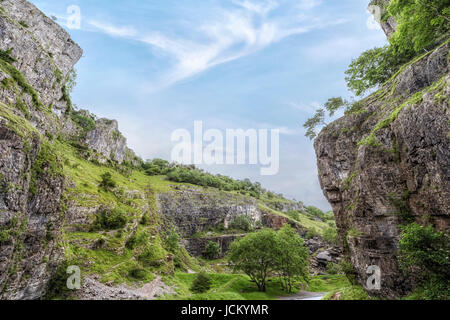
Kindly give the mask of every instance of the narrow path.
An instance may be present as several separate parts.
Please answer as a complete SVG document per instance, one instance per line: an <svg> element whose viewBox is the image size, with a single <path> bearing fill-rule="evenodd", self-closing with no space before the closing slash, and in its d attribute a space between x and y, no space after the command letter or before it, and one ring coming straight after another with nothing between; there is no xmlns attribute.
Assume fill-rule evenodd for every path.
<svg viewBox="0 0 450 320"><path fill-rule="evenodd" d="M327 293L314 292L300 291L299 293L292 295L278 298L278 300L321 300Z"/></svg>

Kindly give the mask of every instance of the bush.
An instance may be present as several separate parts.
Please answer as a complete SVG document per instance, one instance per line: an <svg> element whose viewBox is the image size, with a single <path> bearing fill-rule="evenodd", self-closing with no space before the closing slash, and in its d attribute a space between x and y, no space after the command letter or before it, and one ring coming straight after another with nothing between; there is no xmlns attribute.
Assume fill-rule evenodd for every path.
<svg viewBox="0 0 450 320"><path fill-rule="evenodd" d="M364 52L356 59L352 61L346 73L347 77L346 78L348 88L356 94L356 96L360 96L369 90L383 84L388 80L398 71L400 67L411 59L411 56L397 54L389 45L384 47L371 49Z"/></svg>
<svg viewBox="0 0 450 320"><path fill-rule="evenodd" d="M179 237L178 233L174 230L172 231L166 235L166 240L167 248L171 253L175 253L178 251L179 247Z"/></svg>
<svg viewBox="0 0 450 320"><path fill-rule="evenodd" d="M125 245L127 249L133 250L136 246L137 242L137 238L136 235L134 235L130 237L127 241Z"/></svg>
<svg viewBox="0 0 450 320"><path fill-rule="evenodd" d="M201 273L198 273L190 289L193 293L204 293L211 289L211 280L209 276L204 272L199 272Z"/></svg>
<svg viewBox="0 0 450 320"><path fill-rule="evenodd" d="M93 226L93 231L104 230L115 230L123 228L127 223L127 218L126 213L122 210L117 208L112 210L106 209L101 210L96 216L96 219Z"/></svg>
<svg viewBox="0 0 450 320"><path fill-rule="evenodd" d="M238 216L230 223L230 227L231 229L240 230L247 232L251 231L253 228L253 222L251 218L246 216Z"/></svg>
<svg viewBox="0 0 450 320"><path fill-rule="evenodd" d="M167 255L167 253L162 247L155 244L151 244L153 245L148 246L141 255L139 255L138 259L144 266L151 267L159 267L165 263L165 259Z"/></svg>
<svg viewBox="0 0 450 320"><path fill-rule="evenodd" d="M338 244L338 236L337 229L332 227L324 230L322 238L327 242L331 244L336 245Z"/></svg>
<svg viewBox="0 0 450 320"><path fill-rule="evenodd" d="M111 173L107 172L101 175L101 177L102 181L101 181L99 186L106 191L110 191L110 190L115 188L116 187L116 183L112 178L112 177Z"/></svg>
<svg viewBox="0 0 450 320"><path fill-rule="evenodd" d="M340 269L346 276L350 283L354 285L358 284L357 278L357 274L351 262L348 258L344 258L346 259L342 259L339 264Z"/></svg>
<svg viewBox="0 0 450 320"><path fill-rule="evenodd" d="M78 112L72 111L70 115L73 122L79 126L82 130L83 134L82 135L84 136L90 131L94 129L96 124L94 119L91 116L87 115L85 111L80 111Z"/></svg>
<svg viewBox="0 0 450 320"><path fill-rule="evenodd" d="M289 217L297 221L301 220L300 219L300 213L297 211L289 211L287 214Z"/></svg>
<svg viewBox="0 0 450 320"><path fill-rule="evenodd" d="M416 223L412 223L402 228L401 239L399 243L399 263L402 270L406 273L413 273L419 277L419 281L429 286L432 279L442 279L442 282L449 284L450 274L450 240L447 234L435 231L432 226L425 227Z"/></svg>
<svg viewBox="0 0 450 320"><path fill-rule="evenodd" d="M204 256L208 259L212 260L217 258L220 254L221 250L219 244L215 242L211 241L209 241L206 247L204 252Z"/></svg>
<svg viewBox="0 0 450 320"><path fill-rule="evenodd" d="M305 237L307 238L305 239L312 239L316 237L319 237L320 235L318 231L314 228L309 229L306 233Z"/></svg>
<svg viewBox="0 0 450 320"><path fill-rule="evenodd" d="M144 268L138 267L137 267L130 270L129 275L133 278L137 280L142 280L146 278L147 276L147 272Z"/></svg>
<svg viewBox="0 0 450 320"><path fill-rule="evenodd" d="M329 262L327 265L327 273L334 275L338 274L342 272L340 265L332 262Z"/></svg>
<svg viewBox="0 0 450 320"><path fill-rule="evenodd" d="M67 261L63 261L57 268L50 280L48 286L47 292L45 298L46 300L59 299L63 299L68 297L70 293L70 289L67 288L67 279L71 276L67 274L67 268L72 264Z"/></svg>

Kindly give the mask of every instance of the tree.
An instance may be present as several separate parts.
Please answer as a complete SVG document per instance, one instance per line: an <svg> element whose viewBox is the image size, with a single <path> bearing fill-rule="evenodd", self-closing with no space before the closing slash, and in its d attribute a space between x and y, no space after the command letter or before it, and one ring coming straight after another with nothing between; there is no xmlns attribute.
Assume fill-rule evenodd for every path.
<svg viewBox="0 0 450 320"><path fill-rule="evenodd" d="M178 233L174 230L172 230L172 231L166 234L166 242L168 251L172 252L170 253L175 253L178 251L179 247L179 237Z"/></svg>
<svg viewBox="0 0 450 320"><path fill-rule="evenodd" d="M357 96L361 96L369 90L383 84L387 81L398 71L400 67L411 59L411 55L398 53L390 46L383 46L385 47L371 49L364 52L356 59L352 61L345 73L347 75L346 80L348 88Z"/></svg>
<svg viewBox="0 0 450 320"><path fill-rule="evenodd" d="M211 241L209 241L205 249L204 254L204 255L206 258L211 260L216 258L219 256L221 249L220 251L220 247L218 243Z"/></svg>
<svg viewBox="0 0 450 320"><path fill-rule="evenodd" d="M326 125L325 121L325 111L322 109L318 109L313 117L309 118L304 124L303 127L308 130L307 131L305 135L307 137L311 139L312 140L317 136L316 129L319 125Z"/></svg>
<svg viewBox="0 0 450 320"><path fill-rule="evenodd" d="M278 244L275 231L270 229L265 229L255 233L253 233L233 242L228 255L229 262L235 271L241 271L248 275L253 282L255 282L260 292L266 292L266 282L271 272L275 271L277 264L276 260L274 257L278 251Z"/></svg>
<svg viewBox="0 0 450 320"><path fill-rule="evenodd" d="M399 259L400 265L404 270L409 271L420 269L420 273L424 277L431 274L436 274L445 275L450 278L450 239L444 232L435 232L432 226L425 227L416 223L412 223L402 228L401 239L399 245Z"/></svg>
<svg viewBox="0 0 450 320"><path fill-rule="evenodd" d="M236 217L235 217L230 224L230 228L232 229L239 230L247 232L251 231L253 228L253 222L251 218L246 216L241 215Z"/></svg>
<svg viewBox="0 0 450 320"><path fill-rule="evenodd" d="M190 289L193 293L204 293L211 289L211 280L209 276L204 272L199 272L201 273L198 273Z"/></svg>
<svg viewBox="0 0 450 320"><path fill-rule="evenodd" d="M447 299L450 295L450 239L449 235L443 232L436 232L432 226L425 227L416 223L412 223L402 228L401 239L399 243L399 256L398 256L400 268L409 274L412 273L418 278L422 293L423 298L436 300Z"/></svg>
<svg viewBox="0 0 450 320"><path fill-rule="evenodd" d="M348 104L342 97L337 97L335 98L330 98L324 105L325 109L329 112L329 116L332 117L335 113L337 111Z"/></svg>
<svg viewBox="0 0 450 320"><path fill-rule="evenodd" d="M101 181L99 186L106 191L108 191L116 187L116 183L112 178L112 177L111 173L107 172L101 175L101 177L102 181Z"/></svg>
<svg viewBox="0 0 450 320"><path fill-rule="evenodd" d="M392 0L387 8L388 14L394 17L398 24L395 32L390 39L391 44L397 53L406 54L411 56L425 52L436 46L443 38L447 38L450 30L450 9L448 0Z"/></svg>
<svg viewBox="0 0 450 320"><path fill-rule="evenodd" d="M278 231L276 235L277 249L276 255L273 257L276 261L276 272L279 276L283 289L290 293L292 292L294 281L298 280L303 281L307 281L308 277L308 250L305 245L303 240L292 227L287 224L283 228Z"/></svg>

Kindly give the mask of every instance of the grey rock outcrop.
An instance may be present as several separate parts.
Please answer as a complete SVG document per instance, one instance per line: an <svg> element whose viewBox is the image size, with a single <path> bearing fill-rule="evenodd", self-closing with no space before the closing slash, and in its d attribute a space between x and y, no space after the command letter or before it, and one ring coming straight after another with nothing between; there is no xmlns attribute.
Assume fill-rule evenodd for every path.
<svg viewBox="0 0 450 320"><path fill-rule="evenodd" d="M221 192L213 190L206 191L200 188L189 188L169 193L163 193L158 195L158 207L160 214L175 225L183 237L190 237L197 233L203 232L213 228L221 227L227 229L234 218L241 215L249 217L255 224L262 221L262 213L258 208L256 199Z"/></svg>
<svg viewBox="0 0 450 320"><path fill-rule="evenodd" d="M71 117L71 104L65 89L66 78L82 55L82 50L59 25L47 17L32 4L24 0L5 0L0 2L0 48L1 52L0 71L0 239L0 299L40 299L45 294L49 280L64 256L61 238L65 212L70 203L66 202L65 193L71 186L62 173L62 166L50 147L49 140L61 134L72 140L78 138L80 130ZM125 140L121 134L108 129L107 120L100 119L88 137L88 142L107 158L112 158L119 162L136 160L134 155L126 146ZM88 223L93 210L74 206L69 208L69 218L73 219L72 223ZM113 130L117 130L117 123L111 120ZM107 148L99 147L104 142Z"/></svg>
<svg viewBox="0 0 450 320"><path fill-rule="evenodd" d="M40 156L42 144L37 135L30 141L25 140L16 132L9 128L8 120L0 117L0 176L2 186L0 192L0 233L0 277L0 299L36 299L41 297L46 289L46 285L57 265L62 255L62 249L57 246L60 235L63 218L61 206L64 181L62 176L53 174L44 162L39 175L34 175L33 168Z"/></svg>
<svg viewBox="0 0 450 320"><path fill-rule="evenodd" d="M399 236L399 227L406 215L419 222L430 221L439 230L448 230L450 226L450 111L449 107L450 79L448 67L449 59L449 44L444 45L403 69L398 76L379 91L363 101L363 109L357 113L347 115L324 128L315 142L321 186L334 211L341 241L359 276L361 284L365 286L367 266L378 265L382 272L382 290L369 293L385 297L397 297L407 292L411 287L410 279L405 279L397 267L397 255Z"/></svg>
<svg viewBox="0 0 450 320"><path fill-rule="evenodd" d="M29 90L22 87L18 95L14 90L1 90L0 96L5 104L17 104L20 98L26 104L31 116L31 122L43 131L50 131L54 133L58 130L54 116L63 114L67 108L67 102L63 98L63 87L65 80L77 61L82 57L82 49L71 40L69 35L62 28L47 17L28 1L22 0L5 0L0 3L0 50L6 51L11 49L11 55L16 61L11 64L16 67L36 93L36 97L32 97ZM46 107L51 107L54 111L53 116L48 115L37 108L36 103L37 98ZM2 67L0 71L2 78L11 78Z"/></svg>
<svg viewBox="0 0 450 320"><path fill-rule="evenodd" d="M385 16L387 13L387 8L391 0L372 0L369 5L368 11L373 14L375 18L380 25L387 37L389 37L396 31L397 23L394 17L390 16L386 18Z"/></svg>
<svg viewBox="0 0 450 320"><path fill-rule="evenodd" d="M102 118L97 120L94 129L87 133L85 141L89 149L96 151L103 156L99 159L103 164L108 159L110 159L122 163L126 158L128 150L126 139L118 130L118 122L115 120L111 120Z"/></svg>
<svg viewBox="0 0 450 320"><path fill-rule="evenodd" d="M218 244L220 249L220 252L217 258L222 258L226 255L230 248L231 243L237 239L246 235L244 234L240 235L226 235L210 237L198 238L187 238L182 240L183 245L190 254L196 257L200 257L204 255L207 246L210 242L214 242Z"/></svg>

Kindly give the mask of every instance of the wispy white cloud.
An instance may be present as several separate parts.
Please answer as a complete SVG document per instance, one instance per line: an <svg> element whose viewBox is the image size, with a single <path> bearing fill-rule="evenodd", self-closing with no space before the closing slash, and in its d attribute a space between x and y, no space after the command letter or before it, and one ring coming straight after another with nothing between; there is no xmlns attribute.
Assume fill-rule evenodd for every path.
<svg viewBox="0 0 450 320"><path fill-rule="evenodd" d="M312 114L316 112L316 110L322 105L318 102L315 101L310 103L294 102L289 103L288 105L296 110L302 111L303 112L307 114Z"/></svg>
<svg viewBox="0 0 450 320"><path fill-rule="evenodd" d="M320 0L302 0L297 3L297 8L301 10L310 10L321 5L322 1Z"/></svg>
<svg viewBox="0 0 450 320"><path fill-rule="evenodd" d="M137 33L136 29L134 27L130 26L115 26L107 22L96 21L94 20L89 20L88 24L98 30L112 36L123 37L136 37Z"/></svg>
<svg viewBox="0 0 450 320"><path fill-rule="evenodd" d="M288 14L272 15L273 10L287 4L282 0L268 0L264 1L244 0L232 0L234 6L214 8L214 19L193 25L189 33L194 35L190 38L169 36L160 31L140 32L131 26L115 26L109 22L89 21L89 25L97 31L113 36L129 38L146 43L153 48L161 52L174 62L171 68L156 81L146 84L146 90L153 90L163 88L183 80L188 79L216 66L253 54L288 37L309 32L314 29L321 28L331 24L342 23L342 20L331 21L319 17L307 18L304 13L320 5L321 0L302 0L294 5L292 3L288 5Z"/></svg>
<svg viewBox="0 0 450 320"><path fill-rule="evenodd" d="M267 14L274 9L278 7L279 4L275 1L272 0L266 1L255 2L247 0L240 1L238 0L233 0L232 2L236 5L241 7L249 11L252 11L256 13L261 15L265 15Z"/></svg>

